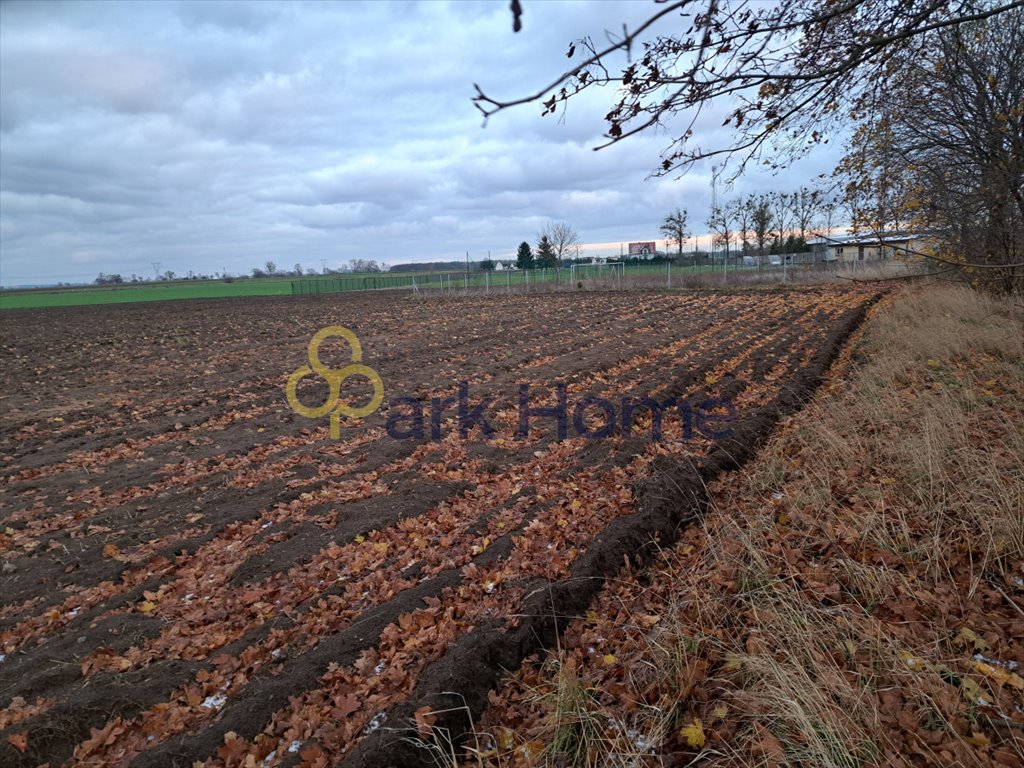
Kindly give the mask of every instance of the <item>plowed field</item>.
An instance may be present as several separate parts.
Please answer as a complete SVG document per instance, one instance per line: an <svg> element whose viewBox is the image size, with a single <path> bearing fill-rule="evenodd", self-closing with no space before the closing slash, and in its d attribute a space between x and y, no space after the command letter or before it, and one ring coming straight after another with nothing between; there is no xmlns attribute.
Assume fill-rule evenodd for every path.
<svg viewBox="0 0 1024 768"><path fill-rule="evenodd" d="M7 765L419 765L412 743L417 716L444 725L449 706L479 711L502 674L554 637L628 558L643 559L702 511L705 481L747 459L782 414L800 406L875 294L826 290L754 294L579 294L430 300L380 295L178 303L4 313L2 345L0 692L0 763ZM285 385L293 371L308 363L307 345L317 329L344 325L360 337L363 363L378 372L386 388L382 408L361 421L341 419L339 439L331 439L327 420L298 416L286 402ZM649 409L635 408L632 429L622 429L624 399L678 402L664 413L658 441ZM298 386L302 402L323 403L328 388L313 375ZM365 403L373 389L357 376L342 387L343 400ZM345 366L349 352L340 344L320 350L325 364ZM559 400L565 404L565 439L557 441ZM528 435L518 436L526 408Z"/></svg>

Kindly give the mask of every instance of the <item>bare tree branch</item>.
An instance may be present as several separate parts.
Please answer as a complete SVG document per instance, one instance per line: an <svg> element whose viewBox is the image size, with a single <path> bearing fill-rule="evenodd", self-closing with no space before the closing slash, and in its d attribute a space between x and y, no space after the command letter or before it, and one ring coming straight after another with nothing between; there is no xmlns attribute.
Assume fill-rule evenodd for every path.
<svg viewBox="0 0 1024 768"><path fill-rule="evenodd" d="M579 46L585 54L579 63L528 95L509 99L496 99L476 84L474 102L486 119L503 110L538 101L547 115L589 88L613 88L611 109L605 116L607 141L595 148L600 149L661 126L673 137L654 176L685 170L699 160L721 156L739 161L735 173L770 146L776 152L769 164L779 167L827 139L830 128L840 115L862 110L908 46L921 49L934 31L994 17L1024 5L1024 1L964 0L784 0L763 4L740 0L680 0L663 4L634 30L625 29L600 50L586 37L569 47L570 58ZM708 104L732 109L726 122L732 129L732 139L706 147L695 145L696 120ZM625 53L626 63L615 68L608 61Z"/></svg>

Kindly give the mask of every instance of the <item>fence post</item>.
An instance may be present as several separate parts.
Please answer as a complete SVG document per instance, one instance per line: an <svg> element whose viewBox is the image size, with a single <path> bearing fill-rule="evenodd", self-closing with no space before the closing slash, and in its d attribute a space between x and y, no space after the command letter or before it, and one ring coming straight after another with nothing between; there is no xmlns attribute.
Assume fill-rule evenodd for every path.
<svg viewBox="0 0 1024 768"><path fill-rule="evenodd" d="M671 290L671 266L672 266L671 262L668 262L667 266L668 278L668 289Z"/></svg>

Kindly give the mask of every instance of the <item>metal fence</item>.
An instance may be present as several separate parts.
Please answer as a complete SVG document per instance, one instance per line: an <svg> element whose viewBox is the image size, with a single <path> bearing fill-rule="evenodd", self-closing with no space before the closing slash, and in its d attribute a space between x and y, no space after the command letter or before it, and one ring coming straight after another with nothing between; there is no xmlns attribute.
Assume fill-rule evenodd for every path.
<svg viewBox="0 0 1024 768"><path fill-rule="evenodd" d="M655 288L670 289L716 286L818 282L836 278L867 277L871 274L908 275L920 270L922 266L896 261L814 261L810 252L777 259L770 256L748 258L718 254L692 262L630 263L567 266L560 269L512 270L488 272L399 273L310 277L291 281L291 294L296 295L319 295L358 291L402 291L450 295L472 293L479 294L577 290L619 290L637 288Z"/></svg>

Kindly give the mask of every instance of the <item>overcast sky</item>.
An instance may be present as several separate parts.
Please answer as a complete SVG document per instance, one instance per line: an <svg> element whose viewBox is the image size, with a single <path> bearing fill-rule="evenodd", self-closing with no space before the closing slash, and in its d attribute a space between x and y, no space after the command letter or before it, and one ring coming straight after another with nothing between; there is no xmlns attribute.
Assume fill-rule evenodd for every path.
<svg viewBox="0 0 1024 768"><path fill-rule="evenodd" d="M9 285L91 281L99 272L153 275L152 261L178 273L246 273L270 259L283 268L339 266L356 257L393 264L412 261L513 256L519 241L533 241L549 219L575 225L590 254L617 254L620 242L657 239L660 220L676 205L687 209L694 224L705 221L710 200L709 169L697 169L681 179L647 180L669 138L652 133L597 152L611 93L598 93L570 104L565 118L541 117L537 104L495 115L485 129L471 100L474 81L498 98L522 96L565 68L570 41L645 18L656 6L647 2L524 0L523 32L512 34L508 1L291 3L249 2L0 3L0 284ZM831 149L805 160L783 177L745 177L732 193L795 188L836 163ZM702 117L697 138L712 140L724 107Z"/></svg>

